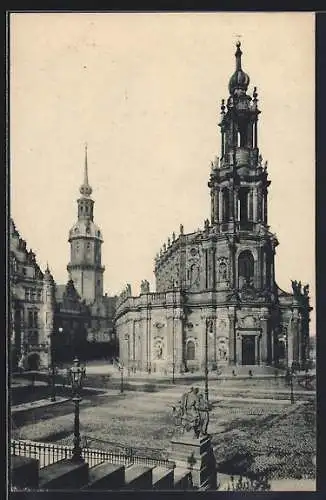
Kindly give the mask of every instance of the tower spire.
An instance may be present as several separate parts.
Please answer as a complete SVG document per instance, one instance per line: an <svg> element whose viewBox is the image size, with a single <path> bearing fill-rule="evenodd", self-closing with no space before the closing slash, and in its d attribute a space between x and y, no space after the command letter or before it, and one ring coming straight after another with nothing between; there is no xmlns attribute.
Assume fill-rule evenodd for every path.
<svg viewBox="0 0 326 500"><path fill-rule="evenodd" d="M241 60L242 52L240 46L241 48L241 43L239 40L236 44L237 49L235 54L236 60L236 70L241 70Z"/></svg>
<svg viewBox="0 0 326 500"><path fill-rule="evenodd" d="M241 94L244 92L246 92L250 81L249 76L243 71L242 66L241 58L242 54L241 48L241 43L239 40L236 44L236 50L235 54L236 62L236 67L235 71L231 77L229 81L229 91L232 96L235 95Z"/></svg>
<svg viewBox="0 0 326 500"><path fill-rule="evenodd" d="M87 141L85 144L85 153L84 172L84 181L81 187L80 188L80 193L85 197L89 197L92 193L92 189L90 185L89 186L88 175L88 158L87 151L88 153L87 146Z"/></svg>
<svg viewBox="0 0 326 500"><path fill-rule="evenodd" d="M87 185L88 185L88 166L87 149L87 141L85 144L85 157L84 174L84 184Z"/></svg>

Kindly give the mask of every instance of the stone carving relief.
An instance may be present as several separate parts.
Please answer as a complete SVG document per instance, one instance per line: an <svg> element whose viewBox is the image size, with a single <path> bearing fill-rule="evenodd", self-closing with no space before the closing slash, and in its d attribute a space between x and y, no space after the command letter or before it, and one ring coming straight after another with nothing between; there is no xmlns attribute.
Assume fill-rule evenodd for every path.
<svg viewBox="0 0 326 500"><path fill-rule="evenodd" d="M198 288L200 284L200 267L199 260L195 260L197 261L192 261L188 268L187 274L189 285L192 288Z"/></svg>
<svg viewBox="0 0 326 500"><path fill-rule="evenodd" d="M248 316L240 317L238 320L238 326L241 328L255 328L259 327L259 324L258 319L250 315L246 315Z"/></svg>
<svg viewBox="0 0 326 500"><path fill-rule="evenodd" d="M228 260L229 259L222 257L218 259L218 282L227 282L228 280Z"/></svg>
<svg viewBox="0 0 326 500"><path fill-rule="evenodd" d="M153 360L159 360L163 359L164 341L162 337L156 337L156 339L154 339L153 348Z"/></svg>
<svg viewBox="0 0 326 500"><path fill-rule="evenodd" d="M226 321L221 319L218 324L218 330L219 330L222 331L220 330L225 331L227 329L227 325Z"/></svg>
<svg viewBox="0 0 326 500"><path fill-rule="evenodd" d="M228 343L228 338L226 337L218 337L217 340L217 354L218 360L223 361L227 361L228 359L229 351L228 353L229 348Z"/></svg>
<svg viewBox="0 0 326 500"><path fill-rule="evenodd" d="M156 322L155 324L154 322L154 326L158 329L160 329L164 327L165 325L165 324L160 322Z"/></svg>

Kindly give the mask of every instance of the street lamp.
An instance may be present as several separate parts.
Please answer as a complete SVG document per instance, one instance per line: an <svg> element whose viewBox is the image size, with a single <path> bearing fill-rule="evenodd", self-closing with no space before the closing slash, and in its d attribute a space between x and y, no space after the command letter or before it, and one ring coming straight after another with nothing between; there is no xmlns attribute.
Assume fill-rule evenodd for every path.
<svg viewBox="0 0 326 500"><path fill-rule="evenodd" d="M54 332L52 332L51 337L50 343L51 359L51 364L49 368L49 372L51 383L51 401L54 402L56 401L56 393L55 382L56 370L55 361L54 336ZM62 333L63 332L63 328L59 327L57 332Z"/></svg>
<svg viewBox="0 0 326 500"><path fill-rule="evenodd" d="M208 332L213 333L213 319L211 318L206 318L205 339L205 392L205 398L207 402L208 403L209 403L208 384Z"/></svg>
<svg viewBox="0 0 326 500"><path fill-rule="evenodd" d="M86 375L86 370L85 365L81 367L78 358L75 358L73 366L70 368L69 373L72 390L72 399L75 405L74 420L74 445L73 452L72 461L77 462L81 462L84 460L82 456L81 439L80 440L79 404L81 400L81 392L83 380Z"/></svg>

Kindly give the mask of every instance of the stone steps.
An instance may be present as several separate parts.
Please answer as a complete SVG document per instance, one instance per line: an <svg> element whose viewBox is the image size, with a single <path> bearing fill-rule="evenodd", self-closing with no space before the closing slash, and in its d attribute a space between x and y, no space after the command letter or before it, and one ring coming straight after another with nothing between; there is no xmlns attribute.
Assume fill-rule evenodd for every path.
<svg viewBox="0 0 326 500"><path fill-rule="evenodd" d="M134 464L129 466L119 465L104 461L90 468L86 462L74 462L64 459L39 469L39 464L38 460L26 457L11 456L11 486L17 490L26 488L36 490L122 490L155 490L192 489L191 472L184 467L169 468L162 466L149 466Z"/></svg>

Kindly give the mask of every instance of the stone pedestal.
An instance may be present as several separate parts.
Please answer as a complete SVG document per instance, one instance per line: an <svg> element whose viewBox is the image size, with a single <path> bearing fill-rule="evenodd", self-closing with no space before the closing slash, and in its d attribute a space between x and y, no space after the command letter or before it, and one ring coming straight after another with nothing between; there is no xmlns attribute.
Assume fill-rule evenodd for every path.
<svg viewBox="0 0 326 500"><path fill-rule="evenodd" d="M210 436L202 436L198 438L193 437L192 433L185 433L182 435L172 438L170 451L171 451L170 459L176 463L176 466L188 469L191 473L193 486L199 489L217 489L217 477L216 464Z"/></svg>

